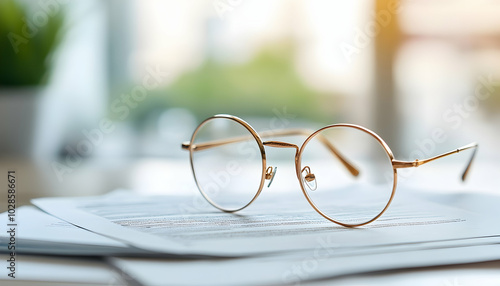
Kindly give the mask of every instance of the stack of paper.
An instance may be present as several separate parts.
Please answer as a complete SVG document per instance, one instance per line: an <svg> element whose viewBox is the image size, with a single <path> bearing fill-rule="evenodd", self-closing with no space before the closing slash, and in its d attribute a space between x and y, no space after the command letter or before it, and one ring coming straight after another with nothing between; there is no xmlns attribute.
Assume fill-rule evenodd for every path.
<svg viewBox="0 0 500 286"><path fill-rule="evenodd" d="M105 196L81 198L45 198L32 201L35 206L18 209L19 230L17 239L18 253L106 256L109 264L123 272L136 284L151 285L232 285L236 283L255 284L269 284L294 283L329 278L348 274L393 269L485 261L500 260L500 226L498 222L500 198L486 195L459 195L439 196L398 189L398 196L386 213L374 223L358 228L345 228L327 221L310 208L305 200L286 200L282 195L265 197L243 211L235 214L224 213L214 209L192 196L142 196L125 191L116 191ZM3 230L0 234L1 251L5 252L9 238Z"/></svg>

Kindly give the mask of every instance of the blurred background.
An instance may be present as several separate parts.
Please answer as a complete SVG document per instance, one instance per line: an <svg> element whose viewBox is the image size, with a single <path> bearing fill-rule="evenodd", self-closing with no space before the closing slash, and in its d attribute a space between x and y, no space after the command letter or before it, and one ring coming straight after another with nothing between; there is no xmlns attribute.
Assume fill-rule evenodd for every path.
<svg viewBox="0 0 500 286"><path fill-rule="evenodd" d="M182 171L191 182L187 153L181 150L180 143L187 140L201 120L216 113L236 114L260 130L301 126L316 128L329 124L343 122L359 124L372 129L384 138L398 159L407 160L432 156L475 141L479 142L478 162L494 163L500 156L500 16L500 5L494 0L467 1L445 0L432 1L376 0L344 1L250 1L242 0L174 1L154 0L22 1L0 0L0 158L1 172L13 169L19 173L20 198L24 202L33 197L59 195L85 195L105 192L121 187L147 192L163 192L182 161ZM436 165L458 162L459 166L442 172L455 179L470 153L464 157L456 156ZM488 165L484 174L490 177L500 174L498 167Z"/></svg>

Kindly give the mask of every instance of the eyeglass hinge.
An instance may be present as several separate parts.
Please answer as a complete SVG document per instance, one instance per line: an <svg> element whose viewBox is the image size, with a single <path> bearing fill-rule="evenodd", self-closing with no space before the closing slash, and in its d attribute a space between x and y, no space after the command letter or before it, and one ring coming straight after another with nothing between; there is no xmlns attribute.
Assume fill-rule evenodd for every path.
<svg viewBox="0 0 500 286"><path fill-rule="evenodd" d="M417 158L415 161L406 161L392 160L392 164L394 168L404 168L417 167L424 163L423 161L419 161Z"/></svg>
<svg viewBox="0 0 500 286"><path fill-rule="evenodd" d="M190 146L190 142L183 142L181 146L182 149L184 150L188 150Z"/></svg>

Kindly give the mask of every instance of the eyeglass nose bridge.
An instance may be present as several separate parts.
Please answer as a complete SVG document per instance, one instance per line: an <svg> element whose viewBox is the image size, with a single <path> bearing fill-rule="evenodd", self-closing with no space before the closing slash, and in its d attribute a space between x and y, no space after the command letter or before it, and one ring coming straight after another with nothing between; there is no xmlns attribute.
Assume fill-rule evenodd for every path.
<svg viewBox="0 0 500 286"><path fill-rule="evenodd" d="M296 151L296 155L297 155L299 151L299 147L296 145L291 143L279 141L266 141L262 143L264 144L262 145L271 147L280 148L294 148ZM275 175L277 171L277 166L276 168L275 166L273 171L273 167L269 166L266 170L265 177L266 180L270 180L268 186L266 187L270 187L274 179Z"/></svg>
<svg viewBox="0 0 500 286"><path fill-rule="evenodd" d="M267 141L263 142L263 145L266 146L278 148L295 148L296 150L296 154L297 154L299 150L299 146L296 145L291 143L279 141Z"/></svg>

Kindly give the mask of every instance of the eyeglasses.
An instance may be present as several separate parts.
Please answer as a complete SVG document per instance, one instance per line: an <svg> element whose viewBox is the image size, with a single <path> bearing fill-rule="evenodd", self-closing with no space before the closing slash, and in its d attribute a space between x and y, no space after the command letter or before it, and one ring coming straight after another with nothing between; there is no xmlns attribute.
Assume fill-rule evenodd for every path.
<svg viewBox="0 0 500 286"><path fill-rule="evenodd" d="M182 149L190 151L190 163L196 183L203 197L216 208L226 212L234 212L244 209L257 199L267 180L270 187L277 171L277 167L267 166L265 147L288 148L295 149L295 171L302 191L310 205L321 215L327 219L342 226L351 227L361 226L373 222L385 212L393 199L397 184L397 169L416 167L446 156L469 149L475 149L461 177L464 182L470 169L478 145L473 143L434 157L412 161L396 160L387 144L374 132L366 128L352 124L336 124L327 126L313 132L303 129L279 130L258 133L244 120L232 115L215 115L203 121L195 130L189 142L182 143ZM287 142L272 140L265 140L293 136L307 136L301 146Z"/></svg>

